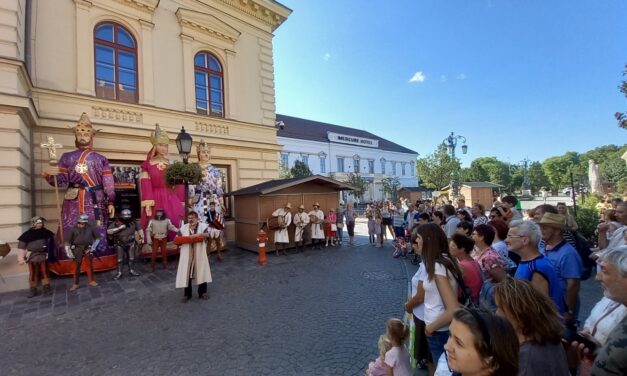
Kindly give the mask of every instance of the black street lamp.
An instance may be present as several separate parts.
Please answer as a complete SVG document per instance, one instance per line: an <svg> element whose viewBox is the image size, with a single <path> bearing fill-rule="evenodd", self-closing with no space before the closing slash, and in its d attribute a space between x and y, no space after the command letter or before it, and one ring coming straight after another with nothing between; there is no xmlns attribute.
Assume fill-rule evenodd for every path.
<svg viewBox="0 0 627 376"><path fill-rule="evenodd" d="M468 148L466 144L466 137L459 135L454 135L453 131L449 136L443 140L444 145L446 145L448 153L451 155L452 159L455 159L455 151L459 140L463 141L462 142L462 153L466 155ZM451 198L457 198L459 195L460 182L459 181L459 172L456 167L452 172L451 183L450 185L452 193Z"/></svg>
<svg viewBox="0 0 627 376"><path fill-rule="evenodd" d="M188 159L192 149L193 140L190 134L188 134L185 130L183 126L181 130L177 136L176 141L178 152L182 159L184 164L187 165L188 163ZM185 182L184 203L185 217L184 221L187 223L187 216L189 212L189 183L186 179Z"/></svg>

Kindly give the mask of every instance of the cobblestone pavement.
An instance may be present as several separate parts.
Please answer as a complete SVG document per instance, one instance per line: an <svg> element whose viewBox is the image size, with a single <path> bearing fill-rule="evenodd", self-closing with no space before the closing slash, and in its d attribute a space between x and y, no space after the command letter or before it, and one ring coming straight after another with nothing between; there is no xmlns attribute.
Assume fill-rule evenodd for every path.
<svg viewBox="0 0 627 376"><path fill-rule="evenodd" d="M25 290L0 295L0 330L2 334L0 365L2 375L156 375L363 375L369 361L377 358L377 337L384 332L387 318L402 316L402 303L406 300L407 272L404 262L390 258L388 252L366 245L329 248L284 256L269 255L268 266L258 266L255 254L240 250L225 252L225 262L212 262L213 283L209 285L210 301L194 299L186 304L181 304L182 290L174 290L175 270L142 273L142 277L112 281L113 272L97 274L98 287L82 287L75 293L66 292L71 279L55 279L53 295L27 299Z"/></svg>
<svg viewBox="0 0 627 376"><path fill-rule="evenodd" d="M98 287L82 287L75 293L68 293L70 278L54 279L53 295L26 299L26 291L0 294L0 331L2 335L0 365L1 375L196 375L363 375L368 363L379 355L376 344L388 318L403 316L402 304L406 301L408 281L417 269L408 260L390 258L392 247L388 243L383 250L369 246L367 237L357 236L355 246L328 248L283 256L270 255L264 268L256 263L256 254L240 250L225 251L225 262L212 262L213 283L209 285L210 301L194 299L186 304L180 303L183 291L174 289L175 270L158 270L154 273L143 273L142 277L112 281L113 272L97 274ZM583 284L581 317L585 318L600 295L599 285L590 279ZM364 223L357 223L357 232L362 234Z"/></svg>

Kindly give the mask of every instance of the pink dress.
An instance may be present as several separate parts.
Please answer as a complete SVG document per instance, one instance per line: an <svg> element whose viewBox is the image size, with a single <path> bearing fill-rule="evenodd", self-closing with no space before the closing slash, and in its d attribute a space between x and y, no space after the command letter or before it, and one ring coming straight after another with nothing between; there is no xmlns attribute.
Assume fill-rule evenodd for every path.
<svg viewBox="0 0 627 376"><path fill-rule="evenodd" d="M337 215L334 213L329 213L327 216L326 220L329 222L325 224L326 236L334 238L336 235L336 231L332 231L332 224L336 224L337 220Z"/></svg>
<svg viewBox="0 0 627 376"><path fill-rule="evenodd" d="M168 166L163 167L160 170L159 164L151 164L148 159L141 164L142 172L147 172L149 178L141 178L141 198L142 206L141 225L144 230L150 219L146 216L145 209L146 206L152 206L153 216L158 208L164 209L165 214L175 226L179 227L184 215L184 185L178 185L173 188L167 187L165 179L165 171Z"/></svg>

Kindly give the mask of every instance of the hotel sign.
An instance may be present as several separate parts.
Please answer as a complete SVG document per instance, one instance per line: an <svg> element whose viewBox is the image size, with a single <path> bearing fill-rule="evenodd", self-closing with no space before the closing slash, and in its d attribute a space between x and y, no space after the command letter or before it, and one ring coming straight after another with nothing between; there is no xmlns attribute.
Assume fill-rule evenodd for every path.
<svg viewBox="0 0 627 376"><path fill-rule="evenodd" d="M349 135L341 134L330 132L328 132L328 137L329 141L354 145L366 147L378 148L378 140L374 139L365 138Z"/></svg>

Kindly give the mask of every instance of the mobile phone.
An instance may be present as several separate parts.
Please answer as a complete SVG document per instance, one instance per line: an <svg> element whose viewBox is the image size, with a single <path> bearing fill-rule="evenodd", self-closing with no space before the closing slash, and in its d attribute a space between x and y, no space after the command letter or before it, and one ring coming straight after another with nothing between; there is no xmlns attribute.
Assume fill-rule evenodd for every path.
<svg viewBox="0 0 627 376"><path fill-rule="evenodd" d="M564 337L567 341L572 343L574 341L584 345L584 347L588 349L591 354L595 353L597 349L599 344L588 336L580 333L573 330L567 330Z"/></svg>

